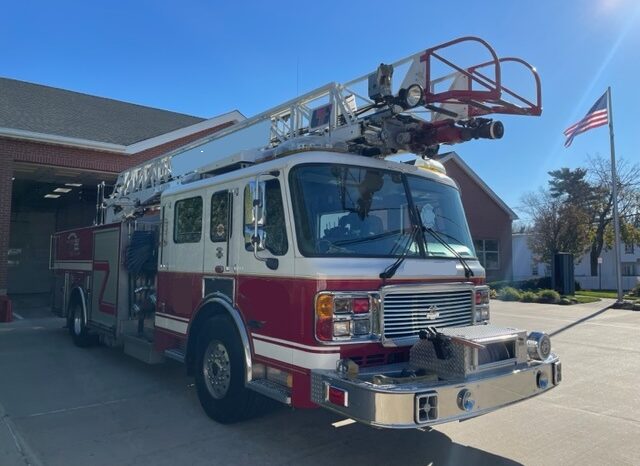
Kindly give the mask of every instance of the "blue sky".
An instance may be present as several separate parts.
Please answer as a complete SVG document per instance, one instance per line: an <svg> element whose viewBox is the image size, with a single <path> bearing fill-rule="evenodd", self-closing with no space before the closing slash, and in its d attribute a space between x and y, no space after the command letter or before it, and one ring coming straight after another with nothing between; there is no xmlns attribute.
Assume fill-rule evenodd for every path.
<svg viewBox="0 0 640 466"><path fill-rule="evenodd" d="M589 154L609 155L608 130L599 128L577 137L570 149L564 149L562 131L582 116L608 86L612 86L617 155L634 162L640 161L635 139L640 131L637 112L640 107L640 3L635 0L493 1L425 1L221 2L185 0L177 2L159 0L78 2L61 0L54 2L4 2L0 26L0 75L209 118L236 108L249 116L331 81L344 82L373 70L381 62L391 62L422 49L462 35L476 35L488 40L500 55L520 56L536 66L542 78L544 113L540 118L504 117L505 137L499 141L476 141L456 146L456 150L516 212L522 194L546 183L547 171L563 166L580 166ZM518 76L503 84L517 88L529 85Z"/></svg>

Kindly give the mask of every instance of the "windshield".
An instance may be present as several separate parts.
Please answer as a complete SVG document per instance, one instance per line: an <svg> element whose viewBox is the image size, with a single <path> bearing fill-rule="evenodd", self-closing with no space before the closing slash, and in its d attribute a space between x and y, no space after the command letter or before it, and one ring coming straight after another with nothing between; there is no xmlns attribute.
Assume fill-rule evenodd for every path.
<svg viewBox="0 0 640 466"><path fill-rule="evenodd" d="M295 167L290 174L293 206L296 220L296 229L300 251L304 256L337 257L399 257L406 253L407 257L420 256L422 251L418 243L423 236L414 233L418 227L409 211L412 201L426 228L434 228L461 256L470 257L474 254L458 191L452 187L417 176L404 177L400 172L344 165L309 164ZM455 256L426 231L424 235L426 242L425 254L430 257L453 257ZM405 182L411 191L412 198L408 197Z"/></svg>
<svg viewBox="0 0 640 466"><path fill-rule="evenodd" d="M416 209L420 214L421 221L426 230L424 235L426 244L425 250L428 256L453 257L453 254L430 232L434 232L456 252L463 257L473 257L475 254L458 190L450 186L428 179L416 176L407 176L409 189Z"/></svg>

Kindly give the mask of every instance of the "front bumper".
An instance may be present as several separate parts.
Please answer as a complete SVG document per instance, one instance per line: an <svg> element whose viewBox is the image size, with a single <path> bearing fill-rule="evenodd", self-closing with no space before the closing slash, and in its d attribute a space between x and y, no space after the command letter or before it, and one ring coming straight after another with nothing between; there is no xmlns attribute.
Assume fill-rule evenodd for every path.
<svg viewBox="0 0 640 466"><path fill-rule="evenodd" d="M561 380L561 368L560 359L552 353L545 361L530 361L505 370L488 371L463 380L379 385L371 382L367 376L374 368L362 372L355 378L345 378L333 370L313 370L311 384L312 402L345 416L372 426L388 428L416 428L472 418L540 394L556 386ZM329 394L331 388L334 392L343 392L339 402L331 402ZM464 409L461 400L468 391L473 405L470 410L468 403Z"/></svg>

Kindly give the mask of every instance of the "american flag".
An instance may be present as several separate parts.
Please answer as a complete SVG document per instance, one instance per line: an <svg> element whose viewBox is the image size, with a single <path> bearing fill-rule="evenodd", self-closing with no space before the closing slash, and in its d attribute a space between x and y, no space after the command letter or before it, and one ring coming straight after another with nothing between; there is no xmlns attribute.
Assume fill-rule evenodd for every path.
<svg viewBox="0 0 640 466"><path fill-rule="evenodd" d="M607 93L605 92L596 102L591 108L584 118L568 128L564 132L565 137L566 135L565 147L569 147L576 136L593 128L607 124L608 124L608 116Z"/></svg>

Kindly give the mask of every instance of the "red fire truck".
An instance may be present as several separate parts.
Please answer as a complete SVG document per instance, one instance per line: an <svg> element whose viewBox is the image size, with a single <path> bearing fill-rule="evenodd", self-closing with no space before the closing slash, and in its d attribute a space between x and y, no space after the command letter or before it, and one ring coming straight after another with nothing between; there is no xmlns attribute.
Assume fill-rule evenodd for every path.
<svg viewBox="0 0 640 466"><path fill-rule="evenodd" d="M95 225L54 234L51 267L56 274L55 310L67 319L70 335L79 347L101 342L152 364L171 358L183 362L195 381L201 405L210 417L225 424L247 418L265 396L297 408L323 407L369 425L391 428L416 428L474 417L545 392L561 382L561 365L546 334L490 325L489 291L469 233L458 187L438 161L438 147L479 138L498 139L503 135L503 124L486 116L491 114L540 115L541 109L540 81L534 68L519 58L500 58L482 38L464 37L423 51L345 84L329 84L196 142L121 173L109 197L101 185ZM512 66L530 74L533 98L527 99L502 84L503 71ZM446 54L466 46L486 54L487 60L469 67L457 64ZM401 153L417 155L402 162Z"/></svg>

